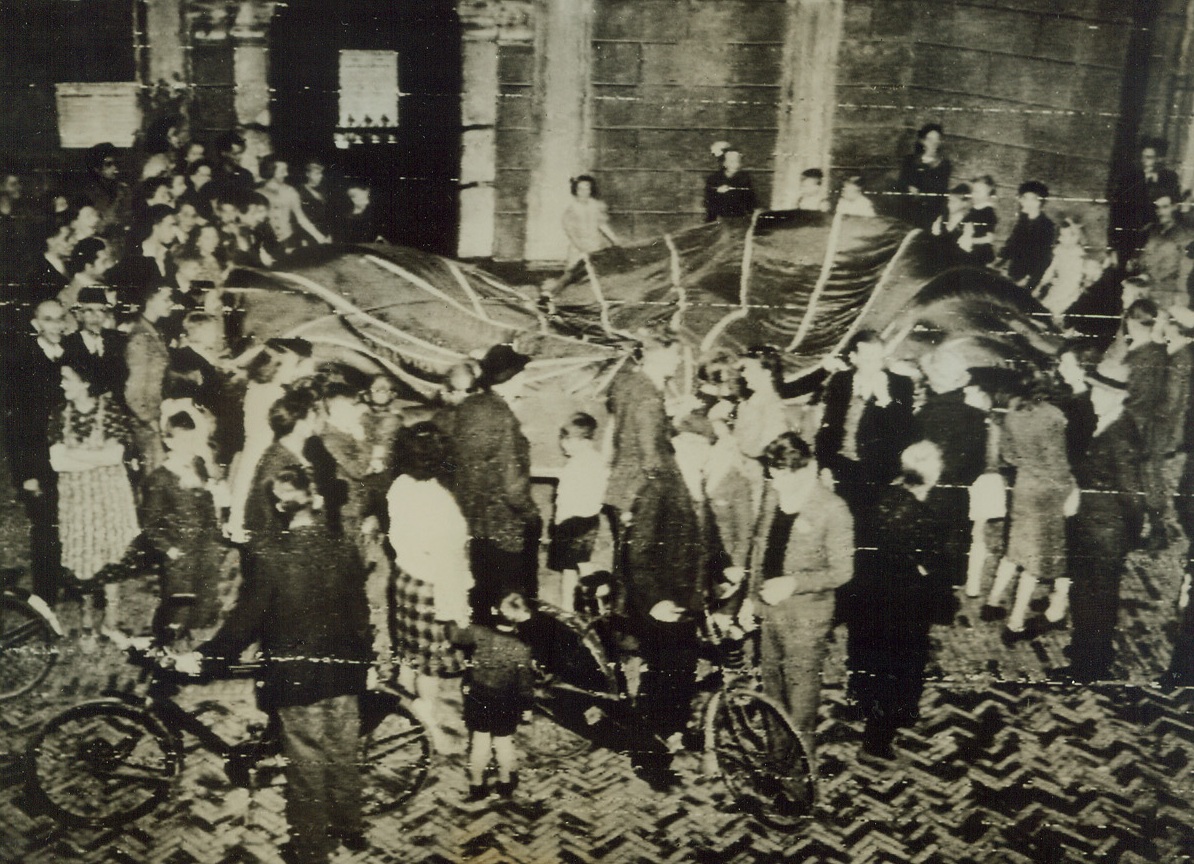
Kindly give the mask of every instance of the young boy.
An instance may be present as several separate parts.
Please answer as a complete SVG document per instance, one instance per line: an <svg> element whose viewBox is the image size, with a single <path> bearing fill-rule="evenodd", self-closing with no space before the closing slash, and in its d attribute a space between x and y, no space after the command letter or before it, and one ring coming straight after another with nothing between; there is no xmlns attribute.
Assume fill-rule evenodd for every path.
<svg viewBox="0 0 1194 864"><path fill-rule="evenodd" d="M511 797L518 783L517 760L513 737L519 722L528 720L533 698L532 656L530 647L516 636L516 626L530 619L530 611L522 594L516 591L506 591L493 609L495 624L491 627L473 625L455 631L451 637L454 644L472 649L472 658L464 687L463 720L472 737L469 759L469 783L468 802L478 802L488 797L484 776L492 754L496 756L498 772L497 792L504 797Z"/></svg>
<svg viewBox="0 0 1194 864"><path fill-rule="evenodd" d="M575 413L560 430L560 444L568 462L559 477L547 567L561 573L561 607L570 609L575 607L575 594L579 578L591 574L596 569L591 560L597 534L608 474L604 459L596 444L597 421L587 413Z"/></svg>
<svg viewBox="0 0 1194 864"><path fill-rule="evenodd" d="M1000 255L1000 260L1006 263L1008 277L1022 287L1034 290L1050 265L1056 234L1055 225L1043 212L1043 206L1049 195L1047 185L1039 181L1031 180L1021 184L1018 190L1019 217Z"/></svg>

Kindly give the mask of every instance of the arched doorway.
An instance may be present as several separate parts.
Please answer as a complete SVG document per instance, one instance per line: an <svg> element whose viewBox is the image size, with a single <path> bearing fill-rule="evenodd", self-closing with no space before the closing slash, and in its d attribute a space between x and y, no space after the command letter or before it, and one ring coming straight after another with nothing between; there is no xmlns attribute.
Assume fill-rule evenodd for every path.
<svg viewBox="0 0 1194 864"><path fill-rule="evenodd" d="M295 161L318 155L329 162L333 178L357 176L371 180L379 230L394 242L451 255L456 248L458 175L461 143L461 29L453 0L293 0L278 8L270 27L271 130L276 151ZM346 51L395 52L400 98L396 116L370 117L371 129L345 129L342 125L339 85L341 54Z"/></svg>

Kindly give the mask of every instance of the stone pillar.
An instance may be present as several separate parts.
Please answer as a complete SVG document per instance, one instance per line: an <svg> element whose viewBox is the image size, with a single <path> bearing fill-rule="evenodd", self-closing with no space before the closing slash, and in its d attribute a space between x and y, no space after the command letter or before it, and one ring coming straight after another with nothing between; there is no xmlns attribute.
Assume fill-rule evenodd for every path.
<svg viewBox="0 0 1194 864"><path fill-rule="evenodd" d="M185 61L182 39L183 18L180 0L154 0L146 4L146 26L145 43L148 47L148 84L152 86L161 81L173 82L185 80Z"/></svg>
<svg viewBox="0 0 1194 864"><path fill-rule="evenodd" d="M535 32L535 72L533 106L535 126L539 131L538 151L530 179L524 258L529 261L563 261L567 251L567 240L560 218L570 199L569 178L589 167L591 154L590 85L591 48L594 11L592 0L539 0L536 9Z"/></svg>
<svg viewBox="0 0 1194 864"><path fill-rule="evenodd" d="M794 208L799 193L800 175L804 170L815 167L825 170L827 184L832 140L834 111L837 100L836 86L838 52L843 30L844 0L787 0L787 24L784 39L783 68L771 208L781 210Z"/></svg>
<svg viewBox="0 0 1194 864"><path fill-rule="evenodd" d="M498 46L496 38L484 41L465 40L463 47L463 64L462 123L463 127L460 177L458 254L460 258L491 257L494 249L496 196L493 183L496 177L496 127L499 92L498 75Z"/></svg>
<svg viewBox="0 0 1194 864"><path fill-rule="evenodd" d="M235 90L234 102L238 124L261 123L268 126L268 114L270 99L268 80L268 27L275 3L258 0L242 0L231 34L234 42L233 55Z"/></svg>
<svg viewBox="0 0 1194 864"><path fill-rule="evenodd" d="M495 188L497 156L496 130L500 96L499 48L504 42L530 42L531 4L525 0L460 0L458 11L463 26L462 65L462 141L459 204L459 224L457 256L461 258L486 258L494 255L496 211L496 193Z"/></svg>
<svg viewBox="0 0 1194 864"><path fill-rule="evenodd" d="M1174 69L1169 70L1172 98L1167 105L1167 117L1173 117L1172 131L1165 129L1171 140L1169 158L1180 179L1182 190L1194 188L1194 0L1187 0L1183 27Z"/></svg>

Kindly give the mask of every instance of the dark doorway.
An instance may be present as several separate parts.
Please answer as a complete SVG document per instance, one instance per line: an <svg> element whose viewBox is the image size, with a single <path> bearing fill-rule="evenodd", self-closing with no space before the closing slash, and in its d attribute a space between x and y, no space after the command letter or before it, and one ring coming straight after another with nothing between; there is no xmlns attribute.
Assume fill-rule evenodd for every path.
<svg viewBox="0 0 1194 864"><path fill-rule="evenodd" d="M271 130L275 149L296 164L314 155L328 162L333 183L346 177L364 177L371 182L379 232L394 242L449 255L455 252L458 226L457 199L461 135L461 33L454 0L293 0L277 10L270 31ZM397 126L392 121L344 149L336 147L339 118L339 62L341 50L397 51L400 97ZM301 165L295 164L291 174L301 178Z"/></svg>

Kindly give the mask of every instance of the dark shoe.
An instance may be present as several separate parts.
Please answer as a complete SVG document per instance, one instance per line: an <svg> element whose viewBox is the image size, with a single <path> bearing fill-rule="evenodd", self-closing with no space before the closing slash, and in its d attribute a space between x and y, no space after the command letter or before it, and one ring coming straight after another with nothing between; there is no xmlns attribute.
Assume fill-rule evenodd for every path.
<svg viewBox="0 0 1194 864"><path fill-rule="evenodd" d="M477 803L486 800L489 794L487 788L483 785L470 785L465 800L466 803Z"/></svg>
<svg viewBox="0 0 1194 864"><path fill-rule="evenodd" d="M333 831L332 835L336 839L346 848L351 851L358 852L362 852L366 851L371 847L364 830L352 832L343 832Z"/></svg>
<svg viewBox="0 0 1194 864"><path fill-rule="evenodd" d="M519 782L518 772L511 772L509 781L504 782L499 780L495 785L495 789L498 795L504 798L510 798L518 786Z"/></svg>
<svg viewBox="0 0 1194 864"><path fill-rule="evenodd" d="M988 604L984 604L980 610L980 620L987 622L999 621L1005 619L1008 613L1005 607L1001 606L995 606Z"/></svg>
<svg viewBox="0 0 1194 864"><path fill-rule="evenodd" d="M648 769L644 768L635 770L636 775L647 783L653 791L663 793L669 792L680 786L678 774L669 768L654 768Z"/></svg>

